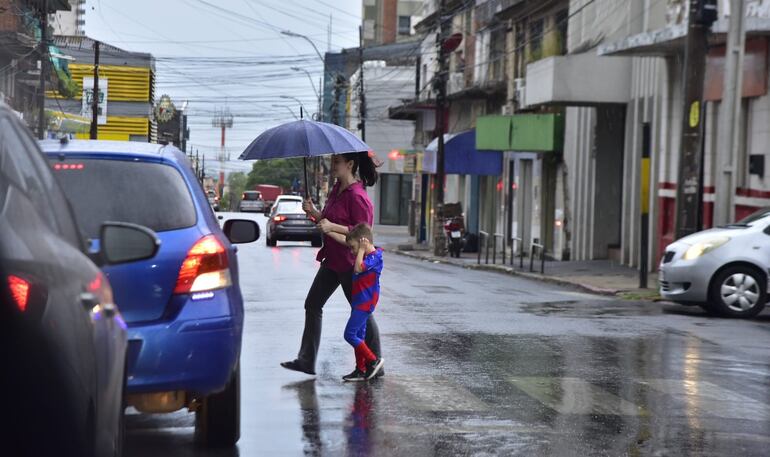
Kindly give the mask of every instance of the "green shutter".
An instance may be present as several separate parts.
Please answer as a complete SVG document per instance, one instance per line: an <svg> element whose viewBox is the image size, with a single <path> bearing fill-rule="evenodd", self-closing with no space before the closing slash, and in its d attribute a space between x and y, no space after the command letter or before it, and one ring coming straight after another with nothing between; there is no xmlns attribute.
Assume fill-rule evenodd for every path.
<svg viewBox="0 0 770 457"><path fill-rule="evenodd" d="M563 136L564 127L563 116L560 114L524 114L513 116L512 123L512 134L511 149L517 151L547 152L554 151L560 151L563 146Z"/></svg>
<svg viewBox="0 0 770 457"><path fill-rule="evenodd" d="M510 150L511 140L511 116L482 116L477 119L476 130L476 149L480 151L488 150L505 151Z"/></svg>

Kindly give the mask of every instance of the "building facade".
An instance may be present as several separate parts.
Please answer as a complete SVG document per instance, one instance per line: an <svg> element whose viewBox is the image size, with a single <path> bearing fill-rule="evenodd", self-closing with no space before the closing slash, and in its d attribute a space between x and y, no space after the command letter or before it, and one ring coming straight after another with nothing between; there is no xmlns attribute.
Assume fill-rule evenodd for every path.
<svg viewBox="0 0 770 457"><path fill-rule="evenodd" d="M415 32L413 27L421 20L422 0L363 0L362 7L362 25L364 46L369 47L411 40Z"/></svg>
<svg viewBox="0 0 770 457"><path fill-rule="evenodd" d="M413 191L414 160L415 154L413 147L413 125L411 121L390 119L388 115L390 106L412 95L414 90L415 66L389 66L383 61L369 61L350 78L350 109L347 118L347 128L363 137L362 128L365 128L365 141L383 163L379 170L379 181L369 192L375 207L374 218L375 223L386 225L408 225ZM361 94L365 101L365 115L362 116L362 105ZM364 76L363 91L360 86L362 72Z"/></svg>
<svg viewBox="0 0 770 457"><path fill-rule="evenodd" d="M157 123L153 110L155 99L155 60L151 54L126 51L116 47L102 43L100 47L100 71L99 86L101 94L106 94L106 98L100 105L98 139L126 141L158 142ZM83 36L56 36L53 43L64 53L73 59L68 66L77 88L75 97L69 99L62 97L56 90L47 93L46 106L54 115L71 115L84 117L90 119L90 104L83 101L83 95L93 90L94 59L94 40ZM86 130L73 132L76 138L88 138L90 133Z"/></svg>
<svg viewBox="0 0 770 457"><path fill-rule="evenodd" d="M49 20L54 35L71 36L85 36L85 30L86 6L86 0L69 0L70 7L69 10L61 10L50 15Z"/></svg>
<svg viewBox="0 0 770 457"><path fill-rule="evenodd" d="M0 35L0 99L17 112L20 117L24 119L28 126L35 130L37 126L38 106L41 97L39 72L41 29L41 14L44 2L37 0L0 0ZM61 11L67 11L71 5L64 0L49 0L47 14L55 14ZM47 80L47 84L53 84L56 80L52 75Z"/></svg>

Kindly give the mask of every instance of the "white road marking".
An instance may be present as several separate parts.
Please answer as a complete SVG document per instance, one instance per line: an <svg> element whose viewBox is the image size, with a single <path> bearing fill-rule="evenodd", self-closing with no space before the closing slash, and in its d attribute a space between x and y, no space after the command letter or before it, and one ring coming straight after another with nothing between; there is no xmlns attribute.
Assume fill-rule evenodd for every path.
<svg viewBox="0 0 770 457"><path fill-rule="evenodd" d="M539 401L550 408L562 414L622 415L627 416L636 416L644 414L644 409L584 380L575 378L527 377L515 377L510 379L511 383L531 397Z"/></svg>

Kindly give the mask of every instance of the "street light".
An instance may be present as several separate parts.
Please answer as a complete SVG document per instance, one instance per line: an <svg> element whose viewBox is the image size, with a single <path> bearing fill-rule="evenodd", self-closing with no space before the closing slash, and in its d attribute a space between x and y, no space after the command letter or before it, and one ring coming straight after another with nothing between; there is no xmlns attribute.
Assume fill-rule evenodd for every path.
<svg viewBox="0 0 770 457"><path fill-rule="evenodd" d="M318 49L313 41L308 37L304 35L300 34L288 30L284 30L280 33L287 36L298 38L302 38L311 44L318 56L322 63L325 63L324 57Z"/></svg>
<svg viewBox="0 0 770 457"><path fill-rule="evenodd" d="M311 83L311 85L316 96L316 97L320 99L320 95L317 88L315 86L312 76L309 71L305 69L297 67L291 67L291 70L298 72L304 72L308 77Z"/></svg>
<svg viewBox="0 0 770 457"><path fill-rule="evenodd" d="M289 106L285 105L273 104L272 107L277 108L286 108L292 115L296 120L300 120L299 119L294 112Z"/></svg>
<svg viewBox="0 0 770 457"><path fill-rule="evenodd" d="M317 90L315 87L312 76L309 71L298 67L291 67L291 70L298 72L304 72L308 77L311 83L311 87L312 87L317 98L318 105L317 118L316 120L324 120L321 118L322 108L322 100L320 92L321 86L321 80L319 77L319 87Z"/></svg>
<svg viewBox="0 0 770 457"><path fill-rule="evenodd" d="M304 106L304 105L300 99L296 97L285 95L280 95L279 97L283 99L286 99L296 101L301 107L305 112L310 113Z"/></svg>

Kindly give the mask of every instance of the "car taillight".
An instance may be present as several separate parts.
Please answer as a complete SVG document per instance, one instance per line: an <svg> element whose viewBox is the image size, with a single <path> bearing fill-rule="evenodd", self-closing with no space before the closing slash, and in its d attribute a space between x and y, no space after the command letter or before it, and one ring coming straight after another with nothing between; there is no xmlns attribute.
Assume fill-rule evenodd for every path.
<svg viewBox="0 0 770 457"><path fill-rule="evenodd" d="M81 163L71 164L62 163L58 163L53 166L53 169L57 171L66 170L84 170L85 166L85 165Z"/></svg>
<svg viewBox="0 0 770 457"><path fill-rule="evenodd" d="M180 269L174 293L181 294L210 291L227 287L232 284L227 253L225 248L215 236L208 235L197 242L189 251Z"/></svg>
<svg viewBox="0 0 770 457"><path fill-rule="evenodd" d="M282 215L278 215L273 218L274 221L279 223L287 220L287 216Z"/></svg>
<svg viewBox="0 0 770 457"><path fill-rule="evenodd" d="M30 291L30 283L24 279L10 274L7 279L9 288L11 293L11 296L19 310L23 312L26 310L29 301Z"/></svg>

